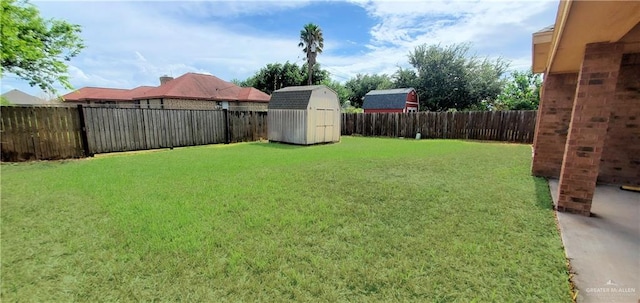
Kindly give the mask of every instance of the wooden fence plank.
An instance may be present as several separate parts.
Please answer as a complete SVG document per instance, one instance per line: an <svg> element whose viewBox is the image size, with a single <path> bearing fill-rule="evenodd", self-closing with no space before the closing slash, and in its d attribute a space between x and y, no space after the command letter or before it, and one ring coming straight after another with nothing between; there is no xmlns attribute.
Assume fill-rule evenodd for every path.
<svg viewBox="0 0 640 303"><path fill-rule="evenodd" d="M390 137L414 137L420 130L422 138L493 140L527 143L532 143L535 125L536 111L497 111L495 112L431 112L409 113L375 113L359 114L347 113L343 114L341 120L343 124L341 129L343 135L383 136Z"/></svg>
<svg viewBox="0 0 640 303"><path fill-rule="evenodd" d="M225 140L225 123L223 111L187 110L100 108L83 107L89 151L94 154L109 152L221 143ZM511 111L507 112L430 112L408 113L379 113L369 114L355 113L343 114L340 121L342 135L356 135L412 138L420 131L422 138L470 139L481 140L499 140L512 142L531 143L534 136L536 117L536 111ZM3 107L0 126L2 133L2 161L10 161L79 157L83 155L78 108ZM267 137L267 112L229 111L230 140L234 142L253 141Z"/></svg>

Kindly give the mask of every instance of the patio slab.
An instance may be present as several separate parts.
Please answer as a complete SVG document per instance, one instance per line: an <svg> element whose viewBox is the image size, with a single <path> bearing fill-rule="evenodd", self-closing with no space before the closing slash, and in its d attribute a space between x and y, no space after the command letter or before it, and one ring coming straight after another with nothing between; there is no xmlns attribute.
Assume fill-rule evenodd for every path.
<svg viewBox="0 0 640 303"><path fill-rule="evenodd" d="M566 255L570 262L573 275L573 281L578 292L577 303L602 302L640 302L640 193L621 190L619 186L603 185L598 185L595 192L590 217L570 213L556 212ZM554 204L558 201L558 180L550 180L549 185Z"/></svg>

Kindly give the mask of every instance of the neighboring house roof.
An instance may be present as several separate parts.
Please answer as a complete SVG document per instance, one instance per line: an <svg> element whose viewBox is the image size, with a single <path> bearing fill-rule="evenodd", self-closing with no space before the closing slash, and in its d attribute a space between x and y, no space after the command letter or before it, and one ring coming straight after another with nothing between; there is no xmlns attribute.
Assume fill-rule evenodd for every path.
<svg viewBox="0 0 640 303"><path fill-rule="evenodd" d="M313 90L319 89L326 86L320 85L311 85L309 86L292 86L284 88L277 90L272 93L271 98L269 105L269 109L307 109L310 99Z"/></svg>
<svg viewBox="0 0 640 303"><path fill-rule="evenodd" d="M152 86L140 86L130 90L129 90L127 95L132 99L134 99L138 96L154 88L156 88Z"/></svg>
<svg viewBox="0 0 640 303"><path fill-rule="evenodd" d="M146 99L158 99L162 98L206 100L215 101L238 101L269 102L270 96L254 88L248 87L240 87L230 82L227 82L211 75L198 74L194 73L188 73L169 81L157 87L147 86L142 86L132 89L98 88L100 87L85 87L63 96L64 100L74 102L92 100L115 101L128 101Z"/></svg>
<svg viewBox="0 0 640 303"><path fill-rule="evenodd" d="M270 97L269 95L255 88L251 87L242 87L242 89L239 94L238 96L238 100L241 100L267 102L269 101Z"/></svg>
<svg viewBox="0 0 640 303"><path fill-rule="evenodd" d="M407 99L407 95L415 89L412 88L402 88L398 89L378 90L371 91L365 95L363 104L362 109L401 109L405 108L406 103Z"/></svg>
<svg viewBox="0 0 640 303"><path fill-rule="evenodd" d="M164 98L187 99L208 100L231 101L240 101L269 102L270 96L260 91L253 88L244 88L210 75L191 73L187 73L160 86L149 90L134 98L135 99L147 99Z"/></svg>
<svg viewBox="0 0 640 303"><path fill-rule="evenodd" d="M84 87L63 96L65 101L84 101L93 100L116 101L131 101L130 90L124 89L107 88L93 87Z"/></svg>
<svg viewBox="0 0 640 303"><path fill-rule="evenodd" d="M47 102L40 98L31 95L16 89L13 89L1 95L5 98L12 104L18 105L23 104L25 105L30 104L43 104Z"/></svg>

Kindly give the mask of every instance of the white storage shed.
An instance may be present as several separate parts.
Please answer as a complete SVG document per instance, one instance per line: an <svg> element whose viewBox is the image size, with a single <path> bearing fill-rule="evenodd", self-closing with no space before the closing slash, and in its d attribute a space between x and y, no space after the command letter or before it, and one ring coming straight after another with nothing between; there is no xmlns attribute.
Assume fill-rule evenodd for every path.
<svg viewBox="0 0 640 303"><path fill-rule="evenodd" d="M337 94L331 89L323 85L313 85L311 86L293 86L277 90L272 93L268 108L268 137L269 141L306 145L340 141L340 133L341 111L340 104Z"/></svg>

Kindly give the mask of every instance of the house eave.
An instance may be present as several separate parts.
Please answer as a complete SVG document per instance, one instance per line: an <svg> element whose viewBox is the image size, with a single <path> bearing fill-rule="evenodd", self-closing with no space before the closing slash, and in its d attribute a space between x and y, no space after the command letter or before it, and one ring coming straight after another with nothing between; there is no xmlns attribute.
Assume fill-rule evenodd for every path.
<svg viewBox="0 0 640 303"><path fill-rule="evenodd" d="M565 73L576 72L580 69L586 45L592 43L612 43L619 42L640 23L640 1L584 1L562 0L559 5L553 32L549 41L549 31L535 33L532 38L533 57L532 68L534 72L555 73ZM633 45L636 41L623 41Z"/></svg>

